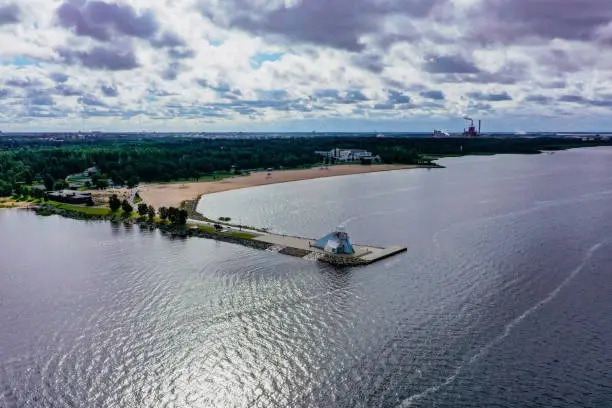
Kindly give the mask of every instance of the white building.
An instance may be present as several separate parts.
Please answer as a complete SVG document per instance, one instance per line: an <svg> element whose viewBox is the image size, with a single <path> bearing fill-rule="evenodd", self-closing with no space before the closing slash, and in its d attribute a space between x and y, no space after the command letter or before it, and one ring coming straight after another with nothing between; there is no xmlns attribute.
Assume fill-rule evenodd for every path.
<svg viewBox="0 0 612 408"><path fill-rule="evenodd" d="M315 153L329 158L333 158L337 161L348 162L353 162L360 161L362 158L367 159L372 159L373 157L372 152L366 150L360 149L341 149L337 148L330 151L316 151Z"/></svg>

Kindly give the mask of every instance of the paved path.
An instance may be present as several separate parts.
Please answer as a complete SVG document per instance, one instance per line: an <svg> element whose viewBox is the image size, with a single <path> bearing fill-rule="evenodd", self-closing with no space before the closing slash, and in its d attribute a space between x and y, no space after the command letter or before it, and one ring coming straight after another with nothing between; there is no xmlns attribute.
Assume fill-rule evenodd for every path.
<svg viewBox="0 0 612 408"><path fill-rule="evenodd" d="M262 232L245 228L239 229L241 228L232 227L221 224L218 225L222 225L224 231L237 232L244 232L253 234L258 235L262 235ZM191 219L190 218L186 220L188 224L199 225L213 227L218 223Z"/></svg>

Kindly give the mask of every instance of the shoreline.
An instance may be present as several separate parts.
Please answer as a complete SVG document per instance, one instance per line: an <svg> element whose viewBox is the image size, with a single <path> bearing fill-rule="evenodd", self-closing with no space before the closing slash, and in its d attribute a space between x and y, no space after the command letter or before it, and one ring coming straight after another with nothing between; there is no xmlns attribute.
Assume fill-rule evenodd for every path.
<svg viewBox="0 0 612 408"><path fill-rule="evenodd" d="M183 201L198 200L204 195L246 188L323 178L388 171L405 170L421 168L438 168L442 166L432 165L397 165L379 164L373 165L347 164L331 166L325 169L315 167L307 169L287 170L273 170L269 177L266 171L256 172L243 176L236 176L217 181L142 184L139 188L139 195L147 203L157 209L161 207L178 207Z"/></svg>

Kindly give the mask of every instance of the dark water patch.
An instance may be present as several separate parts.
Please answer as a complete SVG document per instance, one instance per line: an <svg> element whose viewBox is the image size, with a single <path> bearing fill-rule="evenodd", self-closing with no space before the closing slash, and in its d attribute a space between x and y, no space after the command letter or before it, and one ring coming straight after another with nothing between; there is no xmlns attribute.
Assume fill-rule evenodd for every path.
<svg viewBox="0 0 612 408"><path fill-rule="evenodd" d="M265 226L276 222L282 232L318 236L343 221L356 240L371 243L407 245L409 252L370 266L343 270L270 252L204 239L174 239L155 230L35 215L17 210L0 210L0 407L113 406L149 407L234 406L280 406L381 407L395 406L604 407L611 404L612 330L607 320L612 311L610 273L612 262L612 150L590 149L536 156L502 156L445 160L446 170L384 173L266 187L212 197L207 204L242 223Z"/></svg>

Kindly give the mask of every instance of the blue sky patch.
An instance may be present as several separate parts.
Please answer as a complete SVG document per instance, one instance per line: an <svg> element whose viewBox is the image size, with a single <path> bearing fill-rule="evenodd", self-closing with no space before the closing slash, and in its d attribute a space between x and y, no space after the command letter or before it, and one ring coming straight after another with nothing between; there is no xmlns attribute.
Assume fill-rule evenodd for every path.
<svg viewBox="0 0 612 408"><path fill-rule="evenodd" d="M4 60L0 60L1 65L26 66L38 65L38 61L25 57L24 57L19 56Z"/></svg>
<svg viewBox="0 0 612 408"><path fill-rule="evenodd" d="M286 53L259 53L251 57L250 62L252 69L258 69L264 62L269 61L273 62L277 61L283 57Z"/></svg>

